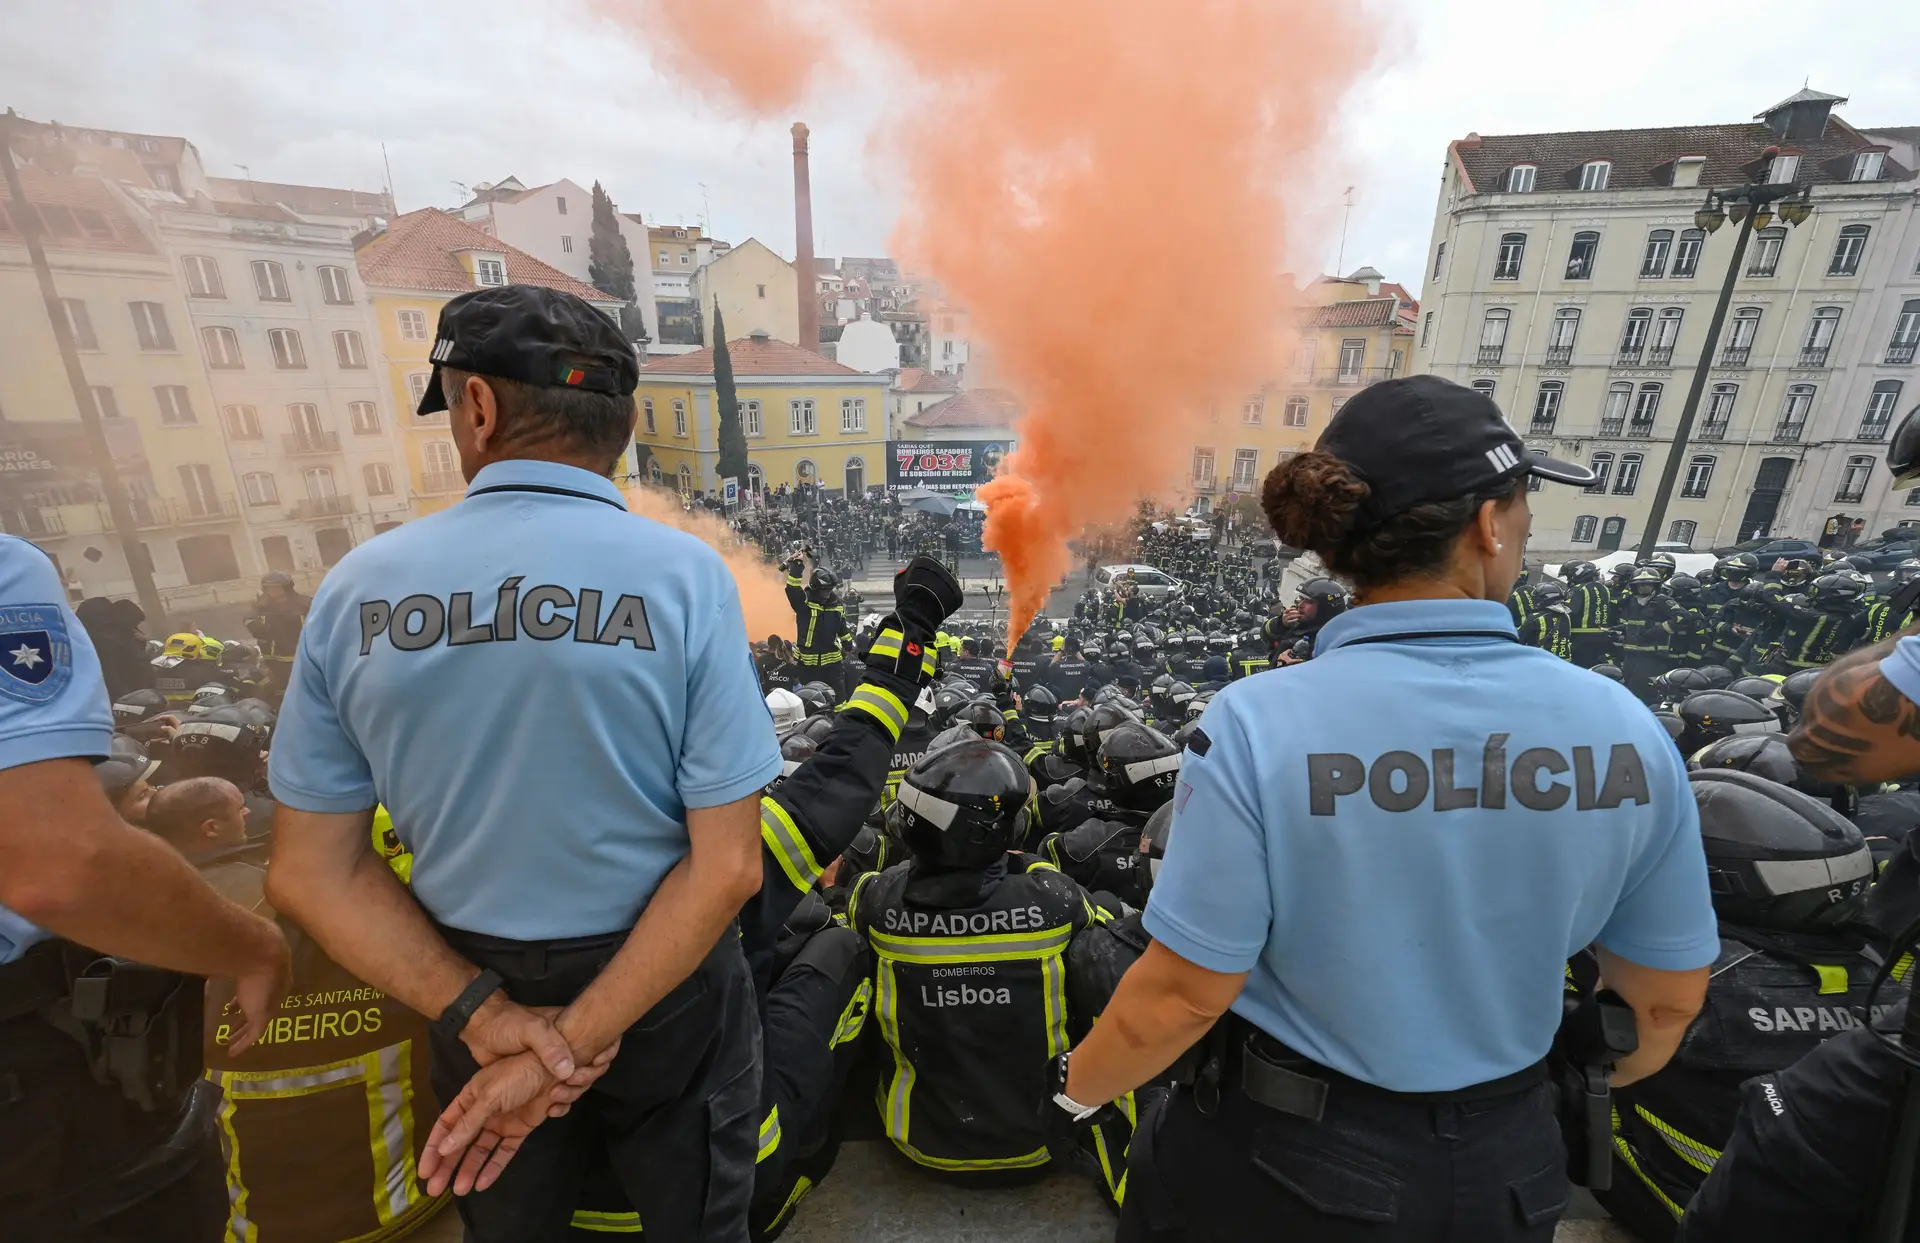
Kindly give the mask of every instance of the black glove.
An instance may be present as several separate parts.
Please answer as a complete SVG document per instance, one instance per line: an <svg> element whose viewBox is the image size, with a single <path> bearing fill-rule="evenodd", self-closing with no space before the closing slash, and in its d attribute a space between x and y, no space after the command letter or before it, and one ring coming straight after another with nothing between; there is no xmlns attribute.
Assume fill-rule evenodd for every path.
<svg viewBox="0 0 1920 1243"><path fill-rule="evenodd" d="M894 594L897 616L904 627L921 633L930 641L944 621L964 604L964 593L960 583L944 565L930 557L921 554L896 574L894 580Z"/></svg>

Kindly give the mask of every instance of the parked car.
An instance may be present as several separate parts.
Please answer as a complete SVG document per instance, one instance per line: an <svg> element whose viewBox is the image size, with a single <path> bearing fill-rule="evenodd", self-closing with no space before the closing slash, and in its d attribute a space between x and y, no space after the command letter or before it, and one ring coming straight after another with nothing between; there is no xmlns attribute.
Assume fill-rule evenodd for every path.
<svg viewBox="0 0 1920 1243"><path fill-rule="evenodd" d="M1157 601L1182 594L1185 585L1172 576L1149 565L1139 564L1116 564L1102 567L1095 572L1093 579L1094 585L1101 590L1111 592L1119 580L1124 578L1130 571L1134 574L1140 595L1145 599Z"/></svg>
<svg viewBox="0 0 1920 1243"><path fill-rule="evenodd" d="M1849 561L1858 564L1863 561L1867 563L1864 567L1869 574L1892 570L1901 562L1909 558L1920 556L1920 541L1894 542L1874 541L1873 545L1844 550Z"/></svg>
<svg viewBox="0 0 1920 1243"><path fill-rule="evenodd" d="M1801 539L1754 539L1714 549L1714 556L1722 558L1740 552L1752 553L1765 567L1772 558L1787 557L1818 557L1821 551L1818 545L1812 541Z"/></svg>
<svg viewBox="0 0 1920 1243"><path fill-rule="evenodd" d="M1712 554L1689 551L1685 545L1662 543L1656 545L1656 551L1669 553L1674 557L1678 572L1695 575L1714 566L1719 558ZM1632 549L1621 549L1588 559L1605 575L1617 564L1632 564L1636 559L1636 551ZM1563 563L1552 563L1543 567L1545 574L1559 578Z"/></svg>

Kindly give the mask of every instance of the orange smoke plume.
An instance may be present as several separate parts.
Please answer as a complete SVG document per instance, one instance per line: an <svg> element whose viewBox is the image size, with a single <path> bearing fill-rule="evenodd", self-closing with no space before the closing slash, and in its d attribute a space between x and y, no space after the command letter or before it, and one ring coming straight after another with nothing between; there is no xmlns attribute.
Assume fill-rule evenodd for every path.
<svg viewBox="0 0 1920 1243"><path fill-rule="evenodd" d="M785 576L764 560L758 548L741 540L726 522L708 512L683 510L676 493L639 485L622 489L629 507L635 513L689 533L719 552L737 584L749 637L757 642L772 634L794 638L794 617L784 592Z"/></svg>
<svg viewBox="0 0 1920 1243"><path fill-rule="evenodd" d="M916 4L847 0L835 10L902 70L880 151L904 170L905 205L893 244L904 265L935 277L947 302L969 310L974 347L1027 403L1014 450L979 496L989 507L985 543L1001 555L1010 584L1012 633L1024 631L1071 563L1067 542L1087 526L1125 519L1139 496L1167 492L1186 470L1192 445L1212 444L1227 458L1236 439L1208 417L1238 424L1240 403L1278 373L1288 334L1288 247L1303 230L1303 208L1319 209L1333 197L1315 190L1318 151L1342 97L1374 55L1367 7L1271 0L924 0ZM743 23L796 21L767 0L658 7L646 32L734 87L742 105L764 112L799 101L752 80L763 39L737 40ZM794 58L820 46L819 37L787 45Z"/></svg>

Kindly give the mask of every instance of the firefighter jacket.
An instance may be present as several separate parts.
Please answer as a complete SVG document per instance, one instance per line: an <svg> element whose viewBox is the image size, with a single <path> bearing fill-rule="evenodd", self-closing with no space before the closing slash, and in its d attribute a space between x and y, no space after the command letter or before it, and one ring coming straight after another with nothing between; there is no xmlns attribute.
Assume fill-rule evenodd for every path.
<svg viewBox="0 0 1920 1243"><path fill-rule="evenodd" d="M1564 606L1557 605L1533 610L1518 625L1519 638L1523 644L1543 649L1565 660L1572 661L1572 626L1570 614Z"/></svg>
<svg viewBox="0 0 1920 1243"><path fill-rule="evenodd" d="M1868 602L1860 635L1853 646L1865 646L1881 642L1893 636L1913 623L1915 619L1915 610L1910 610L1899 616L1893 615L1890 599L1876 598Z"/></svg>
<svg viewBox="0 0 1920 1243"><path fill-rule="evenodd" d="M1856 1243L1874 1212L1902 1088L1912 1072L1863 1025L1840 1034L1785 1069L1757 1076L1742 1085L1739 1114L1730 1139L1690 1206L1680 1236L1686 1243ZM1888 1036L1901 1030L1907 1006L1896 1004L1873 1027Z"/></svg>
<svg viewBox="0 0 1920 1243"><path fill-rule="evenodd" d="M243 625L257 642L265 659L290 662L296 654L305 616L311 605L311 599L293 592L286 601L274 601L263 595L256 598L251 613L243 619Z"/></svg>
<svg viewBox="0 0 1920 1243"><path fill-rule="evenodd" d="M1695 663L1705 659L1711 646L1712 624L1705 609L1680 603L1671 623L1672 637L1670 650L1677 660L1683 663Z"/></svg>
<svg viewBox="0 0 1920 1243"><path fill-rule="evenodd" d="M228 1222L224 1240L286 1243L380 1243L407 1235L443 1206L416 1176L417 1160L440 1109L428 1080L428 1020L346 972L296 929L287 928L294 948L291 990L256 1045L236 1057L226 1051L238 1015L231 981L210 980L206 992L206 1077L223 1092L218 1115L227 1162Z"/></svg>
<svg viewBox="0 0 1920 1243"><path fill-rule="evenodd" d="M1039 853L1091 894L1109 894L1132 908L1144 908L1152 882L1147 857L1140 850L1140 840L1147 816L1117 809L1104 812L1102 817L1088 819L1068 832L1048 834L1041 843Z"/></svg>
<svg viewBox="0 0 1920 1243"><path fill-rule="evenodd" d="M1620 646L1625 652L1666 654L1671 652L1676 619L1683 611L1677 602L1667 595L1657 594L1645 600L1630 596L1626 603L1616 611L1617 629L1620 634Z"/></svg>
<svg viewBox="0 0 1920 1243"><path fill-rule="evenodd" d="M1038 802L1039 829L1046 834L1059 834L1071 831L1088 819L1109 814L1115 808L1097 773L1088 778L1074 778L1043 791Z"/></svg>
<svg viewBox="0 0 1920 1243"><path fill-rule="evenodd" d="M1600 634L1610 630L1614 621L1614 600L1604 583L1584 582L1572 585L1569 596L1572 631L1576 634Z"/></svg>
<svg viewBox="0 0 1920 1243"><path fill-rule="evenodd" d="M1843 612L1799 606L1781 599L1773 608L1780 624L1776 639L1778 664L1786 669L1795 670L1820 667L1830 663L1836 654L1849 649L1866 624L1866 614L1858 608Z"/></svg>
<svg viewBox="0 0 1920 1243"><path fill-rule="evenodd" d="M1668 1238L1685 1207L1713 1167L1734 1131L1744 1080L1789 1066L1829 1037L1860 1026L1868 991L1881 960L1859 937L1848 934L1792 934L1746 930L1723 924L1721 954L1712 968L1705 1006L1686 1032L1672 1061L1657 1074L1614 1092L1615 1187L1600 1197L1612 1212L1649 1243ZM1906 988L1888 986L1879 995L1882 1010L1905 998Z"/></svg>
<svg viewBox="0 0 1920 1243"><path fill-rule="evenodd" d="M1057 1122L1047 1111L1049 1062L1069 1048L1066 955L1073 936L1099 919L1080 887L1038 857L1010 853L986 872L937 872L914 861L862 878L848 906L849 922L868 940L877 958L874 1013L892 1063L882 1068L876 1097L886 1135L905 1156L923 1166L946 1171L1018 1170L1045 1166L1071 1133L1062 1113Z"/></svg>
<svg viewBox="0 0 1920 1243"><path fill-rule="evenodd" d="M1538 611L1538 607L1530 591L1524 585L1516 584L1511 590L1506 602L1507 608L1517 629L1522 626Z"/></svg>
<svg viewBox="0 0 1920 1243"><path fill-rule="evenodd" d="M1267 647L1261 646L1242 646L1234 649L1230 657L1231 675L1234 681L1271 668L1271 661Z"/></svg>
<svg viewBox="0 0 1920 1243"><path fill-rule="evenodd" d="M740 919L742 942L759 997L765 997L777 973L773 965L782 928L801 900L813 891L827 865L840 856L856 836L888 784L895 749L906 726L915 685L883 671L870 669L836 716L834 727L814 753L760 799L763 877L761 890L742 908Z"/></svg>
<svg viewBox="0 0 1920 1243"><path fill-rule="evenodd" d="M1183 681L1197 688L1206 680L1206 655L1195 657L1182 655L1171 658L1167 663L1167 672L1178 681Z"/></svg>
<svg viewBox="0 0 1920 1243"><path fill-rule="evenodd" d="M786 584L786 595L795 615L797 639L795 645L796 658L803 667L813 669L836 664L842 660L841 639L849 633L843 609L839 605L814 600L809 597L803 579L789 575Z"/></svg>

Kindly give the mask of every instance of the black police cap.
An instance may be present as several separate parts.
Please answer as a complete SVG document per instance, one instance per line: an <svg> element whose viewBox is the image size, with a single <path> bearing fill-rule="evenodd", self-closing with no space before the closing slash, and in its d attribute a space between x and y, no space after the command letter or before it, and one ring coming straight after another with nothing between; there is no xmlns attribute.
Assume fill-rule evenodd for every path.
<svg viewBox="0 0 1920 1243"><path fill-rule="evenodd" d="M616 396L630 396L637 387L638 363L633 349L609 318L575 295L534 285L510 285L479 290L452 299L442 309L431 357L436 367L415 412L421 416L448 409L441 386L442 366L517 381L539 387L567 387Z"/></svg>
<svg viewBox="0 0 1920 1243"><path fill-rule="evenodd" d="M1429 374L1380 381L1361 391L1341 408L1317 441L1316 449L1346 462L1370 487L1362 514L1370 526L1416 506L1495 490L1526 475L1583 487L1598 481L1591 469L1530 451L1488 395Z"/></svg>

